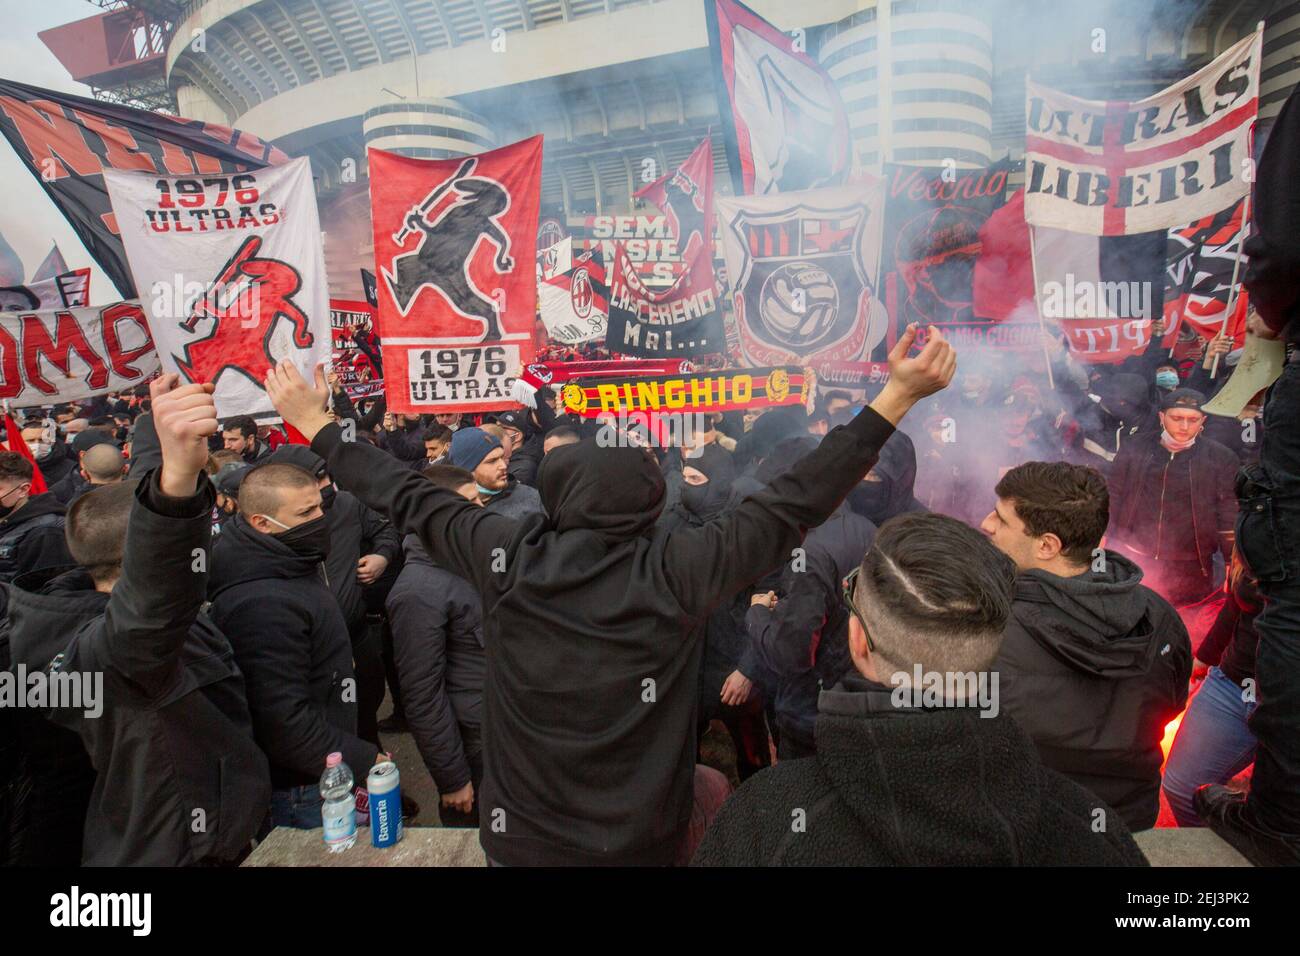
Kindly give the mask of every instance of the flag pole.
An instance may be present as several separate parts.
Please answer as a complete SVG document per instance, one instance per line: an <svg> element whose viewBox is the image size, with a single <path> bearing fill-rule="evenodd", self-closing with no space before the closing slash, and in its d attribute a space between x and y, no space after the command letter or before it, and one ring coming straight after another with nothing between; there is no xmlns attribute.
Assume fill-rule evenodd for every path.
<svg viewBox="0 0 1300 956"><path fill-rule="evenodd" d="M1047 334L1040 301L1040 285L1037 273L1035 231L1035 227L1030 223L1029 228L1030 237L1031 271L1033 275L1034 291L1034 300L1040 328L1041 340L1046 366L1049 388L1055 391L1054 378L1051 365L1051 357L1047 345Z"/></svg>
<svg viewBox="0 0 1300 956"><path fill-rule="evenodd" d="M1237 300L1240 287L1238 283L1244 243L1249 232L1249 220L1251 195L1247 194L1243 204L1242 225L1236 253L1230 287L1229 296L1219 336L1225 334ZM1210 378L1215 380L1222 353L1215 353L1210 372Z"/></svg>
<svg viewBox="0 0 1300 956"><path fill-rule="evenodd" d="M1239 290L1238 280L1244 245L1249 231L1249 219L1253 194L1253 189L1247 193L1243 204L1242 223L1230 286L1229 297L1219 335L1225 334L1235 306ZM1255 128L1253 124L1248 135L1248 153L1252 166L1254 161L1253 145ZM1220 352L1215 354L1209 375L1212 380L1217 377L1217 370L1221 356ZM1257 22L1256 32L1262 36L1265 29L1265 22L1261 20Z"/></svg>

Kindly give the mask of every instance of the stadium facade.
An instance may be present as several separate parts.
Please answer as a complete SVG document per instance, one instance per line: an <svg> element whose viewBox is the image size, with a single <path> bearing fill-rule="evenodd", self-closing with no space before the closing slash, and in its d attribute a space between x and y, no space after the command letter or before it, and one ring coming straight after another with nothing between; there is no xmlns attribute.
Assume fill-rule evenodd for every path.
<svg viewBox="0 0 1300 956"><path fill-rule="evenodd" d="M74 75L93 84L99 95L160 106L169 99L178 114L237 126L312 160L322 205L331 280L340 294L356 294L356 268L369 258L369 239L355 225L366 218L366 146L418 156L445 157L474 153L540 132L546 134L542 211L580 233L593 217L631 213L646 173L672 168L712 129L719 190L729 187L702 0L101 0L114 6L98 18L137 25L135 50L124 48L129 70L86 65L84 47L66 41L73 23L41 35ZM1102 35L1083 4L1016 0L751 0L754 10L787 31L835 77L850 115L855 156L861 167L874 170L883 161L936 165L946 158L973 167L1022 151L1025 75L1084 97L1128 100L1147 95L1192 72L1266 19L1261 108L1265 126L1300 77L1300 0L1140 0L1109 6Z"/></svg>

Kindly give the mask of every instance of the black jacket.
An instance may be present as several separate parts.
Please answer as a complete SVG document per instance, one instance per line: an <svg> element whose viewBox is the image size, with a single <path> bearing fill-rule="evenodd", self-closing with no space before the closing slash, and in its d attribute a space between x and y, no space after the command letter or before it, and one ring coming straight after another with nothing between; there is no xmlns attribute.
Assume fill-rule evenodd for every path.
<svg viewBox="0 0 1300 956"><path fill-rule="evenodd" d="M51 493L47 492L29 498L20 508L0 520L0 582L10 582L20 575L47 568L68 566L74 562L67 548L64 529L64 506Z"/></svg>
<svg viewBox="0 0 1300 956"><path fill-rule="evenodd" d="M1166 520L1191 521L1197 546L1197 554L1203 574L1210 573L1214 552L1223 548L1223 533L1233 531L1238 505L1233 483L1240 466L1237 457L1225 447L1201 435L1190 449L1174 455L1162 446L1159 431L1125 444L1113 462L1108 479L1110 498L1114 505L1111 512L1110 532L1117 541L1144 553L1153 553L1155 544L1138 530L1140 520L1148 518L1162 506L1142 491L1146 476L1160 473L1165 481L1178 469L1185 470L1191 491L1185 500L1164 502Z"/></svg>
<svg viewBox="0 0 1300 956"><path fill-rule="evenodd" d="M419 421L407 423L395 429L381 431L379 435L379 446L399 460L409 463L420 463L426 459L426 451L423 440L424 425Z"/></svg>
<svg viewBox="0 0 1300 956"><path fill-rule="evenodd" d="M359 557L370 554L379 554L393 564L400 554L401 542L397 533L387 521L348 492L339 491L327 513L331 543L325 566L329 586L343 612L350 633L354 633L364 620L366 611L363 587L357 579L356 565Z"/></svg>
<svg viewBox="0 0 1300 956"><path fill-rule="evenodd" d="M54 496L56 500L66 508L82 494L92 488L91 484L84 476L79 467L71 470L61 479L49 487L49 492Z"/></svg>
<svg viewBox="0 0 1300 956"><path fill-rule="evenodd" d="M1107 550L1104 570L1067 578L1032 569L1018 576L1011 618L994 668L1000 673L1000 704L1033 738L1043 763L1092 791L1118 811L1133 831L1152 827L1158 815L1163 728L1186 706L1191 665L1190 640L1180 617L1165 600L1141 584L1142 570L1123 556Z"/></svg>
<svg viewBox="0 0 1300 956"><path fill-rule="evenodd" d="M393 637L393 651L402 694L403 709L419 752L440 793L454 792L470 782L471 775L459 727L481 728L482 702L486 666L480 598L468 581L434 564L414 534L404 538L405 564L390 592L386 605Z"/></svg>
<svg viewBox="0 0 1300 956"><path fill-rule="evenodd" d="M1255 678L1258 633L1255 626L1255 619L1263 608L1263 601L1256 583L1246 574L1242 574L1237 580L1225 600L1213 624L1195 651L1195 657L1205 664L1219 667L1225 676L1240 686Z"/></svg>
<svg viewBox="0 0 1300 956"><path fill-rule="evenodd" d="M376 758L375 747L356 736L357 710L351 644L342 612L324 582L322 565L294 552L274 537L257 532L239 514L214 541L209 589L212 620L230 639L239 668L244 673L255 736L270 763L272 784L277 790L317 782L330 752L340 751L357 779L363 779Z"/></svg>
<svg viewBox="0 0 1300 956"><path fill-rule="evenodd" d="M748 608L746 623L759 660L776 678L774 705L778 728L783 737L788 734L800 752L813 749L819 692L835 685L852 666L848 651L848 612L842 597L842 581L860 563L874 540L876 528L872 522L850 509L847 503L805 537L802 555L786 561L777 590L779 599L774 610L758 604Z"/></svg>
<svg viewBox="0 0 1300 956"><path fill-rule="evenodd" d="M723 806L691 862L697 866L801 865L806 866L995 866L1024 865L1145 866L1146 862L1121 819L1110 817L1103 833L1093 832L1097 799L1041 764L1024 732L1008 717L982 718L973 710L900 711L890 707L889 692L853 676L823 696L816 730L817 756L780 763L751 777Z"/></svg>
<svg viewBox="0 0 1300 956"><path fill-rule="evenodd" d="M1248 263L1245 270L1244 283L1251 301L1263 320L1286 341L1300 344L1300 284L1295 280L1300 271L1300 238L1295 228L1300 212L1300 99L1293 88L1271 128L1256 172L1250 209L1253 219L1251 231L1243 246Z"/></svg>
<svg viewBox="0 0 1300 956"><path fill-rule="evenodd" d="M85 820L83 862L87 865L180 865L234 861L255 836L269 809L270 786L265 758L254 743L242 678L227 639L199 613L206 587L206 562L196 565L195 552L207 551L214 494L204 478L196 495L183 500L162 497L154 471L139 485L127 532L122 574L110 594L99 593L85 571L41 572L21 578L10 589L11 644L15 664L23 661L30 670L43 669L58 655L64 655L56 670L102 678L102 713L88 715L83 708L59 708L48 713L56 724L79 733L97 776Z"/></svg>
<svg viewBox="0 0 1300 956"><path fill-rule="evenodd" d="M51 488L77 467L77 457L64 441L60 440L53 443L49 451L35 462L46 482L47 488Z"/></svg>
<svg viewBox="0 0 1300 956"><path fill-rule="evenodd" d="M653 529L663 496L663 480L653 459L636 448L601 448L592 440L564 446L547 455L537 477L546 512L515 521L470 503L357 442L344 442L338 425L326 425L312 442L338 483L387 516L403 533L415 533L436 562L471 581L484 602L487 663L484 715L485 776L481 796L481 840L488 855L504 864L668 864L691 814L696 743L694 732L702 623L719 603L788 558L808 528L822 523L871 465L893 426L869 409L848 426L834 430L816 451L722 520L669 534Z"/></svg>

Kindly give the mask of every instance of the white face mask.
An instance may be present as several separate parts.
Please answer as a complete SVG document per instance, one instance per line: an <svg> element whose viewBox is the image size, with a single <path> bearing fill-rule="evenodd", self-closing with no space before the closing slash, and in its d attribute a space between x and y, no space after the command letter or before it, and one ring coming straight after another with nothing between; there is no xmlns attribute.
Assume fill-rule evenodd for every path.
<svg viewBox="0 0 1300 956"><path fill-rule="evenodd" d="M34 458L40 459L47 455L52 448L52 444L48 442L34 442L28 446Z"/></svg>

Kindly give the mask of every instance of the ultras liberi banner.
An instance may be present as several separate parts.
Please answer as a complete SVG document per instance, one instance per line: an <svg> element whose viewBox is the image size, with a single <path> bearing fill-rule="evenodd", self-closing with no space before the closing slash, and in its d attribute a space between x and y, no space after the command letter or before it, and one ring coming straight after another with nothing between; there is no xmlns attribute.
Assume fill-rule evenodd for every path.
<svg viewBox="0 0 1300 956"><path fill-rule="evenodd" d="M1026 95L1025 217L1033 225L1103 236L1127 235L1178 227L1229 208L1250 191L1250 135L1257 116L1263 31L1248 35L1198 72L1150 97L1133 103L1085 100L1027 81Z"/></svg>

